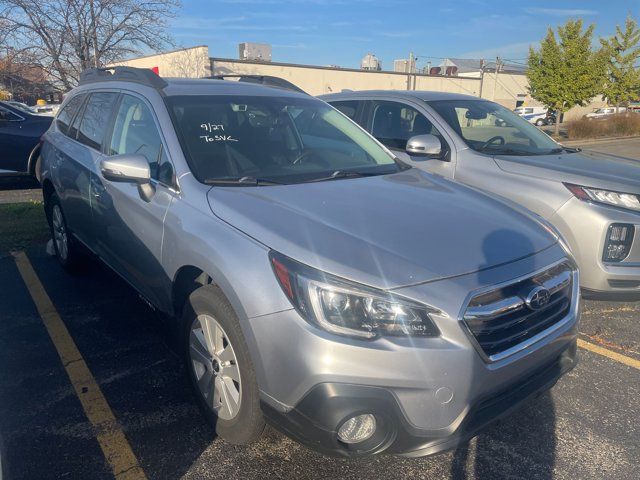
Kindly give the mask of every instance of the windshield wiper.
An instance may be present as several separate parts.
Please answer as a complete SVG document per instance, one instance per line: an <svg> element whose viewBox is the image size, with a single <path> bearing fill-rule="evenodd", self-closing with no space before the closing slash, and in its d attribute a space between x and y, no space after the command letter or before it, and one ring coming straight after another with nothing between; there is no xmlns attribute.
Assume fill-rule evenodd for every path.
<svg viewBox="0 0 640 480"><path fill-rule="evenodd" d="M534 155L538 154L538 153L521 150L513 149L505 149L486 147L488 148L480 148L476 150L482 153L488 153L494 155Z"/></svg>
<svg viewBox="0 0 640 480"><path fill-rule="evenodd" d="M251 186L281 185L284 185L284 183L275 181L268 179L246 176L239 178L223 178L205 179L204 183L208 185L219 186L239 185L242 186L246 185Z"/></svg>
<svg viewBox="0 0 640 480"><path fill-rule="evenodd" d="M348 178L352 178L372 176L383 175L383 173L377 172L365 172L345 170L335 170L331 175L323 177L315 178L302 183L309 183L340 179Z"/></svg>

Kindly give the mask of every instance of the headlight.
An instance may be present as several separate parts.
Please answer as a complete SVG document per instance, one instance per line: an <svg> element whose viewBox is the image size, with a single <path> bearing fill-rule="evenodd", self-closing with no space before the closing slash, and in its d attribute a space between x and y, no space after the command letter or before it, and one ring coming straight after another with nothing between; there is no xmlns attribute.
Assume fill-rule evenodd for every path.
<svg viewBox="0 0 640 480"><path fill-rule="evenodd" d="M640 211L640 195L631 193L625 193L588 187L565 183L564 185L578 198L585 201L590 201L602 204L610 205L631 210Z"/></svg>
<svg viewBox="0 0 640 480"><path fill-rule="evenodd" d="M434 337L439 336L439 331L429 316L430 313L443 314L437 309L396 296L387 292L351 282L304 265L278 253L271 251L270 258L274 272L285 294L305 320L327 331L338 334L370 339L380 336L405 336Z"/></svg>

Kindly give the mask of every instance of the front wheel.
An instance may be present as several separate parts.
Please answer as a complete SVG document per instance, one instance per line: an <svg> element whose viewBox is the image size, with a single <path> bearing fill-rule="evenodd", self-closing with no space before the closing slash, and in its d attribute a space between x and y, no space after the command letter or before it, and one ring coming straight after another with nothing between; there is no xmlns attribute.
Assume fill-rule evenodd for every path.
<svg viewBox="0 0 640 480"><path fill-rule="evenodd" d="M542 119L538 119L535 124L535 125L539 127L544 126L546 122Z"/></svg>
<svg viewBox="0 0 640 480"><path fill-rule="evenodd" d="M265 425L260 408L258 387L250 354L236 315L231 306L220 290L212 284L198 288L190 295L182 316L183 339L185 363L194 393L205 416L218 435L232 444L247 444L259 439Z"/></svg>

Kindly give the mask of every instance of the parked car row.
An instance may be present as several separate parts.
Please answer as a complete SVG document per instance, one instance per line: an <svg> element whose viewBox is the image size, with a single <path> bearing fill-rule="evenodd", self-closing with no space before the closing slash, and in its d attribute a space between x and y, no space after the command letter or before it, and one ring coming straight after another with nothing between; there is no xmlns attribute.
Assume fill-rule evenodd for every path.
<svg viewBox="0 0 640 480"><path fill-rule="evenodd" d="M626 107L604 107L602 108L596 108L593 112L587 113L584 117L588 119L600 119L609 117L616 114L628 112ZM635 111L634 109L629 111Z"/></svg>
<svg viewBox="0 0 640 480"><path fill-rule="evenodd" d="M429 92L348 92L316 98L291 89L213 79L161 79L149 70L120 67L85 71L78 87L68 94L41 146L43 195L57 259L70 273L88 250L129 282L152 307L174 321L194 396L218 434L232 443L244 444L258 439L267 421L296 440L329 455L356 456L384 453L423 456L456 447L525 401L552 387L575 363L580 288L593 294L640 294L640 241L636 241L640 208L638 170L632 162L588 155L560 146L521 117L494 103L468 96Z"/></svg>
<svg viewBox="0 0 640 480"><path fill-rule="evenodd" d="M531 123L539 127L554 124L556 123L556 113L550 110L546 107L529 107L521 106L513 110L515 113Z"/></svg>
<svg viewBox="0 0 640 480"><path fill-rule="evenodd" d="M555 112L546 107L538 106L533 107L521 106L513 110L516 114L538 127L555 124L557 120ZM618 113L635 112L640 111L640 106L632 104L628 107L603 107L594 109L593 111L584 115L584 118L591 119L600 119L609 117Z"/></svg>

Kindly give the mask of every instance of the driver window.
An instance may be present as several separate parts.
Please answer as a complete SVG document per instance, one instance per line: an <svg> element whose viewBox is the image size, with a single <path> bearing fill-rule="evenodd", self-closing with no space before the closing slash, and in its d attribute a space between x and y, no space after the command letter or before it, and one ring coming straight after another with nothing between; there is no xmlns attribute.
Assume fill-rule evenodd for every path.
<svg viewBox="0 0 640 480"><path fill-rule="evenodd" d="M414 108L410 106L396 102L384 101L373 101L373 114L371 130L372 135L382 143L389 148L399 150L405 150L407 141L413 136L427 134L432 134L438 137L442 140L441 134L426 117Z"/></svg>
<svg viewBox="0 0 640 480"><path fill-rule="evenodd" d="M173 176L171 165L164 152L162 141L151 111L141 99L128 95L124 95L118 109L108 150L108 155L129 154L140 154L146 158L150 167L151 178L158 180L171 185L167 180Z"/></svg>

